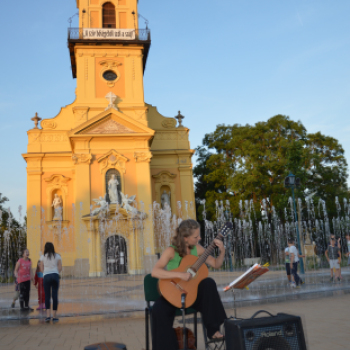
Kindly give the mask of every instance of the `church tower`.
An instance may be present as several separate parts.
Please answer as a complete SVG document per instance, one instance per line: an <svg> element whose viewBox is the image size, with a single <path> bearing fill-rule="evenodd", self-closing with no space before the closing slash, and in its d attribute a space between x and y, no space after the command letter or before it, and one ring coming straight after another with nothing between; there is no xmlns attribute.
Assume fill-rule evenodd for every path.
<svg viewBox="0 0 350 350"><path fill-rule="evenodd" d="M160 235L154 224L154 202L159 203L158 209L166 202L176 215L180 209L182 218L194 217L194 196L191 159L193 152L190 148L188 137L189 130L183 126L181 113L177 116L179 123L174 119L162 116L154 106L145 103L143 77L151 42L149 28L139 29L137 0L75 0L79 11L79 28L68 28L68 44L73 78L77 81L76 98L73 103L62 108L57 117L41 120L40 128L36 125L40 119L36 114L34 128L28 131L28 150L23 156L27 163L27 211L28 245L33 258L39 256L46 241L53 241L62 256L65 275L100 276L109 273L126 273L135 274L149 271L156 260L156 254L162 250ZM110 222L108 229L102 225L102 213L107 216L104 222ZM136 195L137 207L129 198ZM179 203L186 207L185 215Z"/></svg>

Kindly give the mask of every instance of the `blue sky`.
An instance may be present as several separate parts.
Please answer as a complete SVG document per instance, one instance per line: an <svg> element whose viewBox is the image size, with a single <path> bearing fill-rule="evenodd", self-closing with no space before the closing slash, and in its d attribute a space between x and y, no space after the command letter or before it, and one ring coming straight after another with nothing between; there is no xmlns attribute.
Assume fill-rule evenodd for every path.
<svg viewBox="0 0 350 350"><path fill-rule="evenodd" d="M184 125L191 129L190 138L192 149L200 144L205 133L214 131L217 124L250 124L267 119L276 114L283 114L302 122L309 132L320 132L338 139L344 148L349 163L350 146L348 114L350 102L350 0L293 0L289 1L273 0L166 1L154 0L139 0L139 12L149 20L149 26L152 32L152 44L144 77L146 102L158 107L159 112L167 116L176 116L178 109L185 116ZM31 119L37 111L41 118L51 118L57 115L61 107L74 101L76 81L72 79L67 43L68 18L76 13L75 0L36 0L32 1L21 1L16 8L15 17L12 2L5 2L0 13L0 22L2 26L2 48L0 58L1 75L0 86L0 192L10 198L11 209L16 213L19 205L26 206L26 165L20 154L26 153L27 139L26 131L34 126ZM76 18L71 26L78 26Z"/></svg>

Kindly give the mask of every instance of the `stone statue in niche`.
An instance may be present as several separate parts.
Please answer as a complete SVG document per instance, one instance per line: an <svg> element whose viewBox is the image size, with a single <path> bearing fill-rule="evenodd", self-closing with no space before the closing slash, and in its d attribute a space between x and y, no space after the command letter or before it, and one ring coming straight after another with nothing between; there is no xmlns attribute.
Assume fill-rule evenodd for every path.
<svg viewBox="0 0 350 350"><path fill-rule="evenodd" d="M113 174L108 182L108 192L109 198L111 203L118 203L118 185L119 183L115 175Z"/></svg>
<svg viewBox="0 0 350 350"><path fill-rule="evenodd" d="M171 207L170 202L170 193L167 193L166 190L164 190L161 196L161 208L164 210L166 206L165 204L166 204L170 207Z"/></svg>
<svg viewBox="0 0 350 350"><path fill-rule="evenodd" d="M54 197L54 201L53 199L52 207L54 208L54 215L53 220L62 220L62 201L57 193L56 195L55 193Z"/></svg>

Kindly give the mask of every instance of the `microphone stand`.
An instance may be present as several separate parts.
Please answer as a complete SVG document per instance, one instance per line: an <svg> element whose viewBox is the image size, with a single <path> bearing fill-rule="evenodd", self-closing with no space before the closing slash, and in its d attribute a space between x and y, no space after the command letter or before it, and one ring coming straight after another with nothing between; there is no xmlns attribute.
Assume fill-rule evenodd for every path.
<svg viewBox="0 0 350 350"><path fill-rule="evenodd" d="M185 307L186 293L182 293L181 296L181 302L182 306L181 311L182 311L183 327L183 350L187 350L187 331L185 323Z"/></svg>

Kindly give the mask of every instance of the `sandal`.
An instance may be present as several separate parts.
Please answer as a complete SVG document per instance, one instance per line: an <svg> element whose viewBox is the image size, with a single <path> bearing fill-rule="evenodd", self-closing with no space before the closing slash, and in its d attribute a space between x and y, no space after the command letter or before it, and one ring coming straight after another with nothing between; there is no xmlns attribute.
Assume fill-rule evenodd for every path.
<svg viewBox="0 0 350 350"><path fill-rule="evenodd" d="M224 335L223 335L218 331L209 339L214 340L222 340L224 339ZM219 333L220 336L219 337L217 333Z"/></svg>

